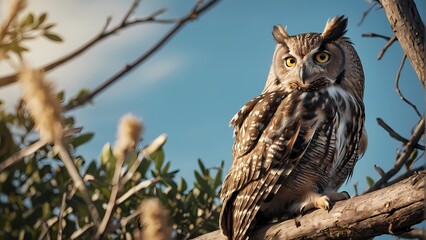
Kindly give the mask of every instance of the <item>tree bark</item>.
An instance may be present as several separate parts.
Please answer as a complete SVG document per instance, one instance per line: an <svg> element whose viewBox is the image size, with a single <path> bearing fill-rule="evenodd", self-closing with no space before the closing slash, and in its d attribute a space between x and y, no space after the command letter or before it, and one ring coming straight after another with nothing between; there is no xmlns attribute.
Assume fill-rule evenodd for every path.
<svg viewBox="0 0 426 240"><path fill-rule="evenodd" d="M424 41L424 25L417 10L416 6L413 0L380 0L389 21L390 25L402 48L407 55L423 86L425 81L425 65L424 58L425 54Z"/></svg>
<svg viewBox="0 0 426 240"><path fill-rule="evenodd" d="M284 239L365 239L384 234L398 235L410 230L411 226L421 222L425 219L425 195L424 191L425 181L425 172L418 172L408 178L388 187L373 192L336 203L329 212L322 210L316 210L297 219L301 226L296 226L294 219L261 227L252 234L251 239L273 239L275 240ZM199 240L225 239L218 230L195 238Z"/></svg>

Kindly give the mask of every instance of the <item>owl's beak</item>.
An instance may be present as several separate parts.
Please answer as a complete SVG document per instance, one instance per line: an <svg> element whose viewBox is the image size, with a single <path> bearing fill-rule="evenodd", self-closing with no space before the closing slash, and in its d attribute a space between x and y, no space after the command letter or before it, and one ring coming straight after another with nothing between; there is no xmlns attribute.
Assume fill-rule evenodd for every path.
<svg viewBox="0 0 426 240"><path fill-rule="evenodd" d="M307 78L308 78L306 70L304 66L303 65L300 69L299 76L302 81L302 82L304 85Z"/></svg>

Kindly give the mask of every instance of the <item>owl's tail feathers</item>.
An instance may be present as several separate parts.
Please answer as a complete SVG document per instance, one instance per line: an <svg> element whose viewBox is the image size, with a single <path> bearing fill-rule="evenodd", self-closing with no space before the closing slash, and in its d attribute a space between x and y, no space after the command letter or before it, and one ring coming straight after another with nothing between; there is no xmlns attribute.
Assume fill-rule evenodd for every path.
<svg viewBox="0 0 426 240"><path fill-rule="evenodd" d="M233 200L232 198L236 198L231 196L231 199L226 199L223 200L223 204L219 219L219 226L222 234L228 238L230 240L234 238L232 238L233 228L233 217L232 204Z"/></svg>

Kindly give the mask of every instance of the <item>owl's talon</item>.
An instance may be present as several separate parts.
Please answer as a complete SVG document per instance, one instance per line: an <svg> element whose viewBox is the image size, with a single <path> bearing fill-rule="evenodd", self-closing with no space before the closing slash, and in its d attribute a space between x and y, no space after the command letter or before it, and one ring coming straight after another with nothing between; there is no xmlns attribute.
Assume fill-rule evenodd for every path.
<svg viewBox="0 0 426 240"><path fill-rule="evenodd" d="M342 191L341 194L346 194L347 196L346 200L347 199L350 199L351 198L350 194L346 191Z"/></svg>

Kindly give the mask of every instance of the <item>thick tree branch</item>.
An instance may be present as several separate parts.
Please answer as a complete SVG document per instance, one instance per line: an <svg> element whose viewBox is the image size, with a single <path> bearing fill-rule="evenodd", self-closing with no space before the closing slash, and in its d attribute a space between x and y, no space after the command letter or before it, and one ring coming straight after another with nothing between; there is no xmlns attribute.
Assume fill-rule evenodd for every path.
<svg viewBox="0 0 426 240"><path fill-rule="evenodd" d="M262 227L254 232L251 239L273 239L275 240L284 239L365 239L384 234L389 234L398 235L410 230L410 226L419 223L425 219L424 208L424 204L425 196L424 192L425 180L425 172L420 172L414 174L410 177L386 188L350 199L336 203L329 212L322 210L316 210L299 218L300 226L297 227L294 219ZM198 240L225 239L218 230L196 238Z"/></svg>
<svg viewBox="0 0 426 240"><path fill-rule="evenodd" d="M408 57L416 72L423 86L425 80L424 71L425 67L424 56L425 52L424 43L424 26L413 0L380 0L394 33Z"/></svg>

